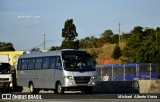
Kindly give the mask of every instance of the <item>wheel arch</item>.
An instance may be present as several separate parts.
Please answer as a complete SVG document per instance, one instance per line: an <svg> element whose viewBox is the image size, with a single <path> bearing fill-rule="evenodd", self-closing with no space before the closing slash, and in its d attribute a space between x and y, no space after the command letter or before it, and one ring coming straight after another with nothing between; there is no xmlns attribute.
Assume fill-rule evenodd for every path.
<svg viewBox="0 0 160 102"><path fill-rule="evenodd" d="M32 85L33 83L33 81L29 81L28 86L29 88L31 83Z"/></svg>
<svg viewBox="0 0 160 102"><path fill-rule="evenodd" d="M62 85L61 81L59 80L57 80L55 86L56 89L58 84L59 83Z"/></svg>

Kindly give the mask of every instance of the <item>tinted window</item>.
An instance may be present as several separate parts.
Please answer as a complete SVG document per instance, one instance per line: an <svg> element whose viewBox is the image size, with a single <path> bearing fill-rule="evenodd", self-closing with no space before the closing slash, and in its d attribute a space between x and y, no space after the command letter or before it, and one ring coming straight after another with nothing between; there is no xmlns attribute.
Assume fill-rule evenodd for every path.
<svg viewBox="0 0 160 102"><path fill-rule="evenodd" d="M37 58L36 61L35 65L35 69L41 69L42 65L42 58Z"/></svg>
<svg viewBox="0 0 160 102"><path fill-rule="evenodd" d="M124 74L124 67L120 67L118 68L117 69L117 74L116 72L117 76L123 76Z"/></svg>
<svg viewBox="0 0 160 102"><path fill-rule="evenodd" d="M125 72L126 76L135 76L136 74L136 67L126 67Z"/></svg>
<svg viewBox="0 0 160 102"><path fill-rule="evenodd" d="M110 68L105 68L105 74L110 75L112 74L112 69Z"/></svg>
<svg viewBox="0 0 160 102"><path fill-rule="evenodd" d="M26 59L22 59L22 65L21 69L27 69L28 60Z"/></svg>
<svg viewBox="0 0 160 102"><path fill-rule="evenodd" d="M150 65L148 64L142 64L141 66L140 64L140 68L139 71L142 72L149 72L150 70Z"/></svg>
<svg viewBox="0 0 160 102"><path fill-rule="evenodd" d="M60 57L57 57L56 60L56 68L61 68L61 62Z"/></svg>
<svg viewBox="0 0 160 102"><path fill-rule="evenodd" d="M20 70L22 66L20 65L22 65L21 62L22 62L21 59L19 60L18 61L17 69Z"/></svg>
<svg viewBox="0 0 160 102"><path fill-rule="evenodd" d="M151 68L151 72L157 72L157 67L159 66L155 65L152 65Z"/></svg>
<svg viewBox="0 0 160 102"><path fill-rule="evenodd" d="M108 74L111 75L112 75L112 69L110 68L108 68Z"/></svg>
<svg viewBox="0 0 160 102"><path fill-rule="evenodd" d="M135 76L136 74L136 67L131 67L131 75Z"/></svg>
<svg viewBox="0 0 160 102"><path fill-rule="evenodd" d="M49 68L50 57L49 59L49 57L45 57L44 59L43 57L43 63L42 68L45 69Z"/></svg>
<svg viewBox="0 0 160 102"><path fill-rule="evenodd" d="M50 67L51 69L55 68L56 58L57 57L51 57L50 60Z"/></svg>
<svg viewBox="0 0 160 102"><path fill-rule="evenodd" d="M29 59L28 60L28 69L34 69L35 63L35 59L33 58Z"/></svg>

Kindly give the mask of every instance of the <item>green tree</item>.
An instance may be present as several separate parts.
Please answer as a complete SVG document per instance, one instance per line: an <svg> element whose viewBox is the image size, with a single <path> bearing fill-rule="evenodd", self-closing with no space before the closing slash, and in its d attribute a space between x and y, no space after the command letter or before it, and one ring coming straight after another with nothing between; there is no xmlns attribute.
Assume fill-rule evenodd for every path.
<svg viewBox="0 0 160 102"><path fill-rule="evenodd" d="M93 36L89 37L87 37L83 39L80 40L79 45L80 48L97 48L97 44L96 41L97 43L97 38Z"/></svg>
<svg viewBox="0 0 160 102"><path fill-rule="evenodd" d="M35 47L30 50L32 51L40 51L40 48Z"/></svg>
<svg viewBox="0 0 160 102"><path fill-rule="evenodd" d="M91 48L90 44L91 46L91 41L90 37L86 37L86 38L80 40L80 44L79 42L80 48Z"/></svg>
<svg viewBox="0 0 160 102"><path fill-rule="evenodd" d="M101 35L101 37L105 44L106 43L110 43L111 41L111 37L113 34L112 30L105 30Z"/></svg>
<svg viewBox="0 0 160 102"><path fill-rule="evenodd" d="M132 32L131 35L131 36L127 42L127 44L123 51L123 55L129 58L130 58L128 62L141 63L159 63L160 65L160 42L159 44L160 40L160 29L158 26L156 30L155 30L151 28L147 28L143 31L142 27L135 27Z"/></svg>
<svg viewBox="0 0 160 102"><path fill-rule="evenodd" d="M49 51L59 50L62 49L58 46L52 46L50 50Z"/></svg>
<svg viewBox="0 0 160 102"><path fill-rule="evenodd" d="M117 42L113 52L112 57L115 61L116 60L120 58L121 56L121 50L118 44Z"/></svg>
<svg viewBox="0 0 160 102"><path fill-rule="evenodd" d="M62 30L62 36L64 39L62 42L61 48L64 49L78 49L79 47L79 40L76 40L76 38L78 35L78 33L76 31L76 27L73 23L73 19L70 19L66 21L64 25L64 28Z"/></svg>
<svg viewBox="0 0 160 102"><path fill-rule="evenodd" d="M64 49L79 49L79 40L74 41L70 40L63 40L62 43L61 48Z"/></svg>
<svg viewBox="0 0 160 102"><path fill-rule="evenodd" d="M115 36L114 34L111 38L111 39L110 43L113 44L119 42L119 35L117 33Z"/></svg>
<svg viewBox="0 0 160 102"><path fill-rule="evenodd" d="M143 28L139 26L135 27L134 28L131 32L131 35L127 42L126 46L123 51L123 55L129 58L129 62L134 62L136 58L134 57L136 57L136 53L139 49L142 45L143 47L143 38L144 40L143 36L144 32L143 33Z"/></svg>
<svg viewBox="0 0 160 102"><path fill-rule="evenodd" d="M89 53L93 59L96 59L98 56L98 54L96 50L92 49L89 51Z"/></svg>
<svg viewBox="0 0 160 102"><path fill-rule="evenodd" d="M139 48L140 49L136 51L136 55L135 62L140 63L144 62L147 63L159 63L160 60L159 59L160 55L159 57L160 50L159 52L160 49L159 46L160 48L159 44L160 46L158 39L159 41L158 35L156 38L156 32L155 30L151 28L147 28L146 30L145 28L144 34L144 38L142 42L144 44Z"/></svg>
<svg viewBox="0 0 160 102"><path fill-rule="evenodd" d="M15 51L15 50L12 43L0 42L0 51Z"/></svg>

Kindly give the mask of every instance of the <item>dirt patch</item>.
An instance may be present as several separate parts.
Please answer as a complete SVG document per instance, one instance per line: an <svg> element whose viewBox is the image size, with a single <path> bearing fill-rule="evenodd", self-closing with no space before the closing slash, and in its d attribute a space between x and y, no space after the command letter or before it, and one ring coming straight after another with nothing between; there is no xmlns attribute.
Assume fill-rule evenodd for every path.
<svg viewBox="0 0 160 102"><path fill-rule="evenodd" d="M160 93L160 80L141 80L137 81L139 82L139 92L142 93Z"/></svg>

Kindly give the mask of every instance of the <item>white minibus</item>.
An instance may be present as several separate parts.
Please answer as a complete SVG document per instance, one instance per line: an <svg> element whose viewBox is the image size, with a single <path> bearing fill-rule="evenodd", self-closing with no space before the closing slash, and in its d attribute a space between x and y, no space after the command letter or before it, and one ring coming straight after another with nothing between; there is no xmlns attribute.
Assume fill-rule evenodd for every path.
<svg viewBox="0 0 160 102"><path fill-rule="evenodd" d="M95 81L97 77L96 75L95 62L92 58L87 52L79 50L69 49L66 49L62 50L44 52L35 52L28 54L24 54L19 57L17 68L17 85L20 86L25 87L29 87L30 92L34 94L38 94L40 90L53 90L55 94L56 93L62 94L64 91L71 90L81 90L86 92L87 93L92 93L92 88L96 85Z"/></svg>

